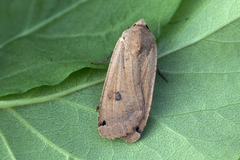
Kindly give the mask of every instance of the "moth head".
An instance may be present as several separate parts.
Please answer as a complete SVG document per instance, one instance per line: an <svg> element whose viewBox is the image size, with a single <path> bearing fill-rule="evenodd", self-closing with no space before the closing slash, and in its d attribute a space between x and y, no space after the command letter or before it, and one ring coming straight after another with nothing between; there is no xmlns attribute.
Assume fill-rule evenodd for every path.
<svg viewBox="0 0 240 160"><path fill-rule="evenodd" d="M139 21L135 23L132 27L137 26L145 26L148 30L149 28L149 26L145 23L144 19L140 19Z"/></svg>

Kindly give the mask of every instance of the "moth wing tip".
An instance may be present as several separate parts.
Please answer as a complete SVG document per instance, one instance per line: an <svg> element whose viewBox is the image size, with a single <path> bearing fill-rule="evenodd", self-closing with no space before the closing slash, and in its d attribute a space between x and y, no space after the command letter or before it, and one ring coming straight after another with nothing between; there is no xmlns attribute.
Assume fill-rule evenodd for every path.
<svg viewBox="0 0 240 160"><path fill-rule="evenodd" d="M137 141L141 136L141 134L135 131L131 133L126 135L127 136L120 137L123 139L127 142L133 143Z"/></svg>

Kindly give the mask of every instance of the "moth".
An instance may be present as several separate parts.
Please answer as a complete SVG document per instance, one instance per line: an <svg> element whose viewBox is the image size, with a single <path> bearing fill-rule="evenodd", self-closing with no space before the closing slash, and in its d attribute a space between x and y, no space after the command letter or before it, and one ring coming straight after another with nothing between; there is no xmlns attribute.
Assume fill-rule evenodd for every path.
<svg viewBox="0 0 240 160"><path fill-rule="evenodd" d="M102 137L113 138L121 138L132 143L139 139L146 125L148 118L151 106L156 73L157 65L157 47L155 38L143 18L138 21L132 27L124 31L118 41L113 51L104 85L99 106L98 127L99 132ZM98 64L103 62L101 62L92 64Z"/></svg>

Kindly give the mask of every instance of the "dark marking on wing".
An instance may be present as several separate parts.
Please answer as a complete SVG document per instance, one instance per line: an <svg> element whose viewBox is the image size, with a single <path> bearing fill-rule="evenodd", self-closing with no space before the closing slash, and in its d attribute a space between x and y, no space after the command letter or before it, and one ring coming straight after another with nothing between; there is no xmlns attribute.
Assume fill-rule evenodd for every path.
<svg viewBox="0 0 240 160"><path fill-rule="evenodd" d="M116 101L120 101L121 99L121 94L118 92L116 92L115 97Z"/></svg>
<svg viewBox="0 0 240 160"><path fill-rule="evenodd" d="M106 125L106 121L104 120L101 124L100 122L98 126L102 126Z"/></svg>
<svg viewBox="0 0 240 160"><path fill-rule="evenodd" d="M137 132L141 134L142 132L139 128L138 126L136 129L136 133Z"/></svg>

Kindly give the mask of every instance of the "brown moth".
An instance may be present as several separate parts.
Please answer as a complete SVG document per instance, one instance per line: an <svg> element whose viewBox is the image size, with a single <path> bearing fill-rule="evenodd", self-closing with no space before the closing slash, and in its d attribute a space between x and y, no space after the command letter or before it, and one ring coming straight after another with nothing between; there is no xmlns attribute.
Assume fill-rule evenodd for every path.
<svg viewBox="0 0 240 160"><path fill-rule="evenodd" d="M132 27L124 31L118 41L112 54L112 57L109 66L99 106L98 128L99 132L102 137L113 138L119 137L131 143L137 141L141 135L147 122L151 106L156 73L157 65L157 47L155 38L149 29L148 25L145 22L143 18L138 21Z"/></svg>

